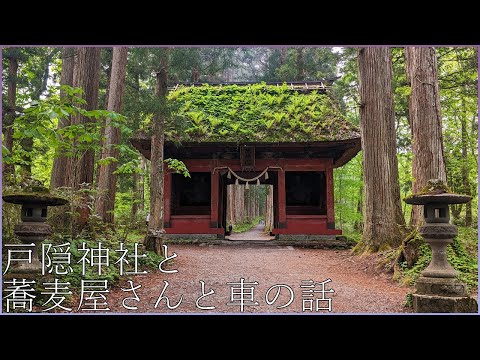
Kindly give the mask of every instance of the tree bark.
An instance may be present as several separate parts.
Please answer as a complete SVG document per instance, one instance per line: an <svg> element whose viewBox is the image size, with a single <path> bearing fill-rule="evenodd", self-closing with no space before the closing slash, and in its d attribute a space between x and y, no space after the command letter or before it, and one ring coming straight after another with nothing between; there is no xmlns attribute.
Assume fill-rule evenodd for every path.
<svg viewBox="0 0 480 360"><path fill-rule="evenodd" d="M90 48L79 48L77 58L74 74L74 87L78 87L82 89L84 93L84 98L87 103L80 106L87 110L93 110L97 108L98 104L99 77L100 71L100 48ZM72 162L73 171L71 171L72 177L72 183L73 187L78 189L82 183L92 184L94 168L94 150L85 150L76 161ZM72 125L91 123L91 120L80 114L72 116Z"/></svg>
<svg viewBox="0 0 480 360"><path fill-rule="evenodd" d="M363 237L356 250L361 252L372 251L381 251L401 244L402 232L400 226L405 224L401 209L396 150L395 121L392 85L392 74L391 53L389 48L364 48L359 50L358 59L361 107L360 111L363 158L364 194L365 198Z"/></svg>
<svg viewBox="0 0 480 360"><path fill-rule="evenodd" d="M245 195L244 202L245 222L251 222L252 218L251 217L251 197L252 187L249 187L249 189L245 189L244 192L244 197Z"/></svg>
<svg viewBox="0 0 480 360"><path fill-rule="evenodd" d="M150 219L148 227L148 233L145 239L145 246L147 250L153 250L158 254L163 255L163 234L165 233L163 215L164 187L164 124L166 113L167 75L167 60L163 59L160 70L156 73L156 95L159 101L159 109L155 115L153 122L153 126L151 142L151 173L150 196Z"/></svg>
<svg viewBox="0 0 480 360"><path fill-rule="evenodd" d="M135 219L139 210L140 205L139 194L141 189L140 178L140 174L136 172L135 171L132 175L132 179L133 185L131 201L132 201L131 212L131 219ZM139 168L141 169L141 167L139 164Z"/></svg>
<svg viewBox="0 0 480 360"><path fill-rule="evenodd" d="M98 104L99 75L100 73L100 48L95 48L83 47L78 49L78 54L75 62L74 79L74 86L82 89L84 98L86 102L80 106L87 110L93 110L97 108ZM94 178L94 149L87 149L80 152L76 151L75 157L72 157L70 163L70 177L69 184L72 189L78 189L83 186L91 186ZM78 208L79 214L77 221L77 226L83 226L88 222L89 210L86 197L84 197L82 205ZM92 121L81 114L77 114L72 117L71 121L72 125L87 124ZM74 147L79 146L74 143Z"/></svg>
<svg viewBox="0 0 480 360"><path fill-rule="evenodd" d="M443 142L437 67L437 62L435 49L431 47L426 48L420 47L407 47L405 51L407 80L411 87L411 94L409 100L409 118L412 135L412 147L413 157L412 161L413 187L413 193L420 192L430 179L439 179L446 181L445 159ZM423 206L413 206L410 224L418 226L423 225Z"/></svg>
<svg viewBox="0 0 480 360"><path fill-rule="evenodd" d="M13 148L13 124L16 117L16 94L17 82L18 60L13 51L9 51L8 56L9 64L7 86L7 108L5 111L5 115L2 124L2 129L4 137L3 143L12 156ZM3 183L13 182L14 168L14 164L8 164L3 162L2 177Z"/></svg>
<svg viewBox="0 0 480 360"><path fill-rule="evenodd" d="M267 233L270 233L273 229L274 216L273 211L273 186L271 185L267 185L267 192L265 208L265 230L263 230Z"/></svg>
<svg viewBox="0 0 480 360"><path fill-rule="evenodd" d="M115 173L117 166L117 161L113 161L101 165L99 169L98 190L97 198L95 206L96 212L105 223L114 224L114 213L116 190L117 176ZM127 62L128 48L124 47L115 47L113 50L112 67L108 103L108 111L121 112L125 86L126 64ZM120 130L116 127L112 125L112 119L106 118L105 135L102 154L102 159L111 157L117 159L119 158L119 151L117 146L120 142Z"/></svg>
<svg viewBox="0 0 480 360"><path fill-rule="evenodd" d="M236 223L241 224L239 223L244 223L245 219L245 210L244 212L245 204L245 198L244 194L245 188L243 185L235 185L236 189L235 190L235 211Z"/></svg>
<svg viewBox="0 0 480 360"><path fill-rule="evenodd" d="M233 225L234 223L234 210L233 212L234 205L233 207L234 201L234 185L227 185L227 226L231 224Z"/></svg>
<svg viewBox="0 0 480 360"><path fill-rule="evenodd" d="M252 197L251 202L251 215L252 219L255 219L257 215L256 212L256 199L258 188L255 184L252 188L252 192L251 197Z"/></svg>
<svg viewBox="0 0 480 360"><path fill-rule="evenodd" d="M132 218L135 218L139 210L143 211L144 207L144 179L145 163L144 158L141 154L139 157L139 165L140 173L133 172L133 179L132 206L131 210L132 214ZM135 81L134 92L134 98L138 103L139 99L140 83L140 78L139 73L134 71L132 75L133 75ZM136 115L134 118L134 129L137 130L139 125L139 120Z"/></svg>
<svg viewBox="0 0 480 360"><path fill-rule="evenodd" d="M232 204L232 216L233 224L235 224L239 223L238 218L239 215L237 210L238 204L238 200L237 202L238 196L237 194L238 190L238 186L234 184L232 186L232 192L233 200L231 204Z"/></svg>
<svg viewBox="0 0 480 360"><path fill-rule="evenodd" d="M260 187L256 186L255 189L255 217L261 216L260 215Z"/></svg>
<svg viewBox="0 0 480 360"><path fill-rule="evenodd" d="M53 167L51 176L50 187L52 189L68 186L68 179L70 176L68 173L70 169L69 162L70 159L62 154L62 150L60 148L54 159ZM60 84L63 85L73 86L74 63L75 49L73 48L64 48L62 52L62 66ZM70 116L60 118L59 120L57 129L63 129L71 124ZM64 91L60 91L60 98L64 100L65 96Z"/></svg>
<svg viewBox="0 0 480 360"><path fill-rule="evenodd" d="M239 194L238 196L239 190L239 186L234 184L233 187L233 200L232 204L233 208L233 218L234 224L240 223L240 219L239 218L240 214L238 209L239 207Z"/></svg>
<svg viewBox="0 0 480 360"><path fill-rule="evenodd" d="M108 109L110 88L112 68L113 64L113 48L105 48L104 51L108 54L107 61L109 66L104 70L105 75L106 79L105 96L104 103L104 109ZM104 143L106 127L106 119L102 118L100 121L102 122L100 132L101 132L99 144L99 148L100 150L95 153L95 158L94 163L97 164L99 159L101 159L103 155ZM100 169L100 165L96 165L95 170L95 179L94 184L99 184ZM99 57L102 59L102 56Z"/></svg>
<svg viewBox="0 0 480 360"><path fill-rule="evenodd" d="M139 175L139 192L138 200L139 198L138 210L140 211L144 211L145 201L145 192L144 194L145 188L145 174L147 170L145 158L141 155L140 163L141 171Z"/></svg>

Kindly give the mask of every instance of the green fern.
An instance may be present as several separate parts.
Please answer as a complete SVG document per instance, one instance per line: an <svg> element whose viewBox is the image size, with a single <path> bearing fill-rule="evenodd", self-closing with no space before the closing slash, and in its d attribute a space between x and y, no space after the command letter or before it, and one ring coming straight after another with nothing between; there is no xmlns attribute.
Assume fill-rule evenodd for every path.
<svg viewBox="0 0 480 360"><path fill-rule="evenodd" d="M305 94L299 94L290 90L287 85L278 86L270 86L263 83L244 87L232 85L220 88L211 86L181 88L168 94L168 98L170 102L171 114L165 125L173 132L167 138L188 141L222 140L237 141L241 139L251 141L305 141L314 136L318 140L323 134L329 138L341 138L350 136L350 131L354 129L343 119L341 114L327 95L311 93ZM251 132L240 131L240 127ZM203 138L198 135L205 134ZM188 128L194 128L187 132Z"/></svg>
<svg viewBox="0 0 480 360"><path fill-rule="evenodd" d="M299 122L295 120L290 120L292 121L289 121L288 125L289 123L289 125L292 129L296 129L298 127L299 123Z"/></svg>
<svg viewBox="0 0 480 360"><path fill-rule="evenodd" d="M298 111L297 107L295 105L291 104L290 104L285 107L285 108L290 115L296 114Z"/></svg>
<svg viewBox="0 0 480 360"><path fill-rule="evenodd" d="M200 112L190 112L186 114L191 118L191 119L193 123L197 126L199 126L201 123L203 119L202 118L203 114Z"/></svg>
<svg viewBox="0 0 480 360"><path fill-rule="evenodd" d="M271 119L273 120L266 120L265 123L267 129L271 129L274 123L275 123L275 119Z"/></svg>
<svg viewBox="0 0 480 360"><path fill-rule="evenodd" d="M268 94L266 94L265 98L267 103L269 106L273 106L276 101L276 97L272 96Z"/></svg>
<svg viewBox="0 0 480 360"><path fill-rule="evenodd" d="M209 122L212 128L214 128L222 124L223 124L223 120L217 118L212 116L211 115L208 119Z"/></svg>
<svg viewBox="0 0 480 360"><path fill-rule="evenodd" d="M298 108L299 107L303 107L304 102L303 98L297 95L291 98L292 105L293 105Z"/></svg>
<svg viewBox="0 0 480 360"><path fill-rule="evenodd" d="M274 113L273 115L275 119L276 123L280 123L285 116L285 114L283 113Z"/></svg>

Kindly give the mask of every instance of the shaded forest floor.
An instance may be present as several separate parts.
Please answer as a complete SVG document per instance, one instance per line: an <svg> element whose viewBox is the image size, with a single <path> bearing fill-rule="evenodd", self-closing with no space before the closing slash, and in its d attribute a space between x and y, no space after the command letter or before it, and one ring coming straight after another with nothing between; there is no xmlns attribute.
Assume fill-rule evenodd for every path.
<svg viewBox="0 0 480 360"><path fill-rule="evenodd" d="M231 300L232 289L240 290L238 284L243 277L246 282L258 282L258 284L244 286L246 300L248 290L254 287L253 300L259 305L244 305L244 313L301 313L305 306L305 313L328 313L328 310L308 311L308 300L302 299L302 281L311 280L322 282L330 278L332 280L324 285L326 290L333 289L335 293L326 293L325 298L331 298L331 313L397 313L412 312L405 306L406 294L413 289L392 281L389 275L375 269L374 262L369 256L361 257L352 255L349 250L332 250L296 248L289 246L221 246L213 245L201 246L172 244L168 248L168 254L176 253L177 257L167 265L165 269L177 269L178 273L162 273L158 269L146 275L137 275L132 279L134 286L142 285L136 291L139 301L127 300L124 304L139 307L136 311L124 309L122 302L125 298L133 297L133 293L122 290L131 287L127 280L123 280L116 286L111 289L108 295L108 304L112 312L211 313L241 313L240 301ZM197 308L196 301L202 294L201 281L205 282L204 294L214 289L214 293L199 300L199 306L214 306L214 309L204 310ZM181 297L181 302L177 308L171 310L167 308L165 298L154 307L165 286L165 280L169 284L162 295L169 298L170 306L176 305ZM293 291L293 300L289 306L281 309L275 308L288 303L291 298L291 292L285 287L274 287L279 284L287 284ZM320 301L319 306L328 308L328 301ZM323 297L321 293L314 293L314 299ZM267 303L265 296L271 287L268 300L271 305ZM280 292L276 301L272 303L279 288ZM321 290L321 286L317 285L314 290Z"/></svg>

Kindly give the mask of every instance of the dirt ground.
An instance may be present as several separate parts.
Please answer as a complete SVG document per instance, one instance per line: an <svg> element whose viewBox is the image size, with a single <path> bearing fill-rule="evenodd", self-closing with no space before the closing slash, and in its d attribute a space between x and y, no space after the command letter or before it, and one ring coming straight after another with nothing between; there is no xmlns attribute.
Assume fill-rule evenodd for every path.
<svg viewBox="0 0 480 360"><path fill-rule="evenodd" d="M133 300L134 296L133 291L123 291L132 287L126 278L119 285L111 289L107 299L111 312L173 313L297 313L326 314L330 305L331 313L403 313L412 311L404 307L406 296L413 289L399 285L390 279L390 275L374 270L372 257L360 257L351 255L349 250L306 249L287 246L268 246L251 244L233 245L188 245L170 244L168 248L168 256L175 252L178 256L162 268L179 271L175 273L162 273L159 269L146 275L137 275L132 277L134 287L142 285L135 290L139 301ZM176 306L181 301L175 309L168 309L166 298L158 300L165 286L165 281L169 282L163 294L168 299L170 308ZM318 283L324 282L324 290L335 290L321 294L322 285L317 284L313 287L305 287L312 284L309 280ZM205 283L204 293L215 292L200 299L202 294L201 280ZM127 306L138 307L138 310L129 310L123 307L122 302ZM196 302L199 297L198 307L215 307L207 310L198 308ZM240 283L244 278L243 295ZM318 312L316 299L328 299L332 300L318 300Z"/></svg>
<svg viewBox="0 0 480 360"><path fill-rule="evenodd" d="M244 240L242 241L249 240L253 240L270 241L274 239L274 236L270 236L267 234L265 234L264 229L265 225L260 223L253 227L253 228L246 232L236 233L232 233L231 235L227 236L226 235L226 239L234 241L239 240Z"/></svg>

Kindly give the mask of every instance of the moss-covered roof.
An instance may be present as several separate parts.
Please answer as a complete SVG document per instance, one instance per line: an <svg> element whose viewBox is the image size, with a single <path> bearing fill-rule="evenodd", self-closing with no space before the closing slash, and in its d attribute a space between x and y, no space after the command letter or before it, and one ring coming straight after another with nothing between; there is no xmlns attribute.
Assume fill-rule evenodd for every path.
<svg viewBox="0 0 480 360"><path fill-rule="evenodd" d="M165 131L167 141L182 142L302 142L346 140L360 137L359 130L343 118L334 101L329 95L316 92L300 93L291 90L286 86L273 86L262 83L248 86L229 85L225 86L213 86L205 85L197 87L182 86L168 94L168 102L170 114Z"/></svg>

